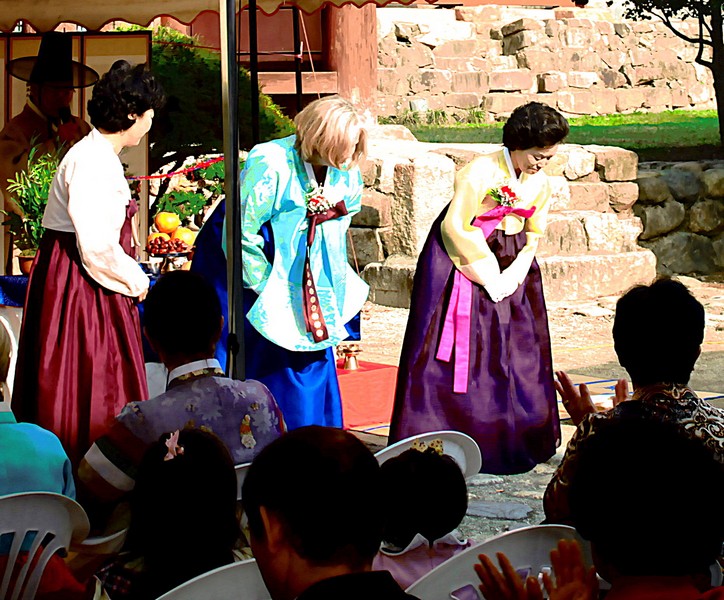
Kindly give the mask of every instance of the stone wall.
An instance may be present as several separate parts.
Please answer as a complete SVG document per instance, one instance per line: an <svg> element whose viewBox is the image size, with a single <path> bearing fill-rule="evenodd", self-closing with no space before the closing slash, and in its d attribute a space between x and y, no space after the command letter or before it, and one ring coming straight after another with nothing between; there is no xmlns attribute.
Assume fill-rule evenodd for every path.
<svg viewBox="0 0 724 600"><path fill-rule="evenodd" d="M613 17L602 10L574 9L539 10L486 5L451 9L378 9L378 110L380 116L398 116L408 111L443 111L449 115L469 116L472 110L481 111L485 120L504 119L518 105L535 99L557 108L567 116L624 113L641 110L652 111L679 108L713 108L712 72L694 62L698 47L679 39L658 21L612 22ZM681 23L684 31L694 34L695 23Z"/></svg>
<svg viewBox="0 0 724 600"><path fill-rule="evenodd" d="M639 193L637 183L637 157L633 152L613 147L564 145L547 167L554 189L548 226L537 253L542 270L547 299L556 301L589 299L623 292L634 284L651 280L655 275L655 257L651 252L638 246L636 240L642 229L641 220L632 212ZM365 185L362 211L352 219L350 261L356 260L371 288L370 300L383 305L408 307L416 261L433 222L453 196L455 172L475 157L498 148L495 144L430 144L418 142L404 127L384 125L373 136L368 161L362 166Z"/></svg>
<svg viewBox="0 0 724 600"><path fill-rule="evenodd" d="M643 164L638 176L639 200L633 210L643 221L643 230L639 244L652 250L657 255L659 272L663 274L707 274L724 270L724 161L702 161L678 163L653 163Z"/></svg>

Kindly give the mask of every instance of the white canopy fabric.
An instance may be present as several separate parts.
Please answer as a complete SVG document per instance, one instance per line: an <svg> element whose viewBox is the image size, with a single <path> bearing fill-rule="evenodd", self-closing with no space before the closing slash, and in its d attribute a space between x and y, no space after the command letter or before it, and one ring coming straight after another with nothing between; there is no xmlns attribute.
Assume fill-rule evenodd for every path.
<svg viewBox="0 0 724 600"><path fill-rule="evenodd" d="M19 20L27 21L40 32L52 29L62 22L72 22L91 30L97 30L110 21L118 20L147 26L157 16L170 16L184 23L189 23L202 11L219 11L219 0L0 0L0 31L11 32ZM340 6L346 4L361 6L370 2L380 6L387 4L393 1L403 4L410 4L416 0L298 0L291 1L277 0L257 0L257 7L267 14L273 14L282 6L297 6L306 13L313 12L325 4ZM241 7L248 5L248 0L241 0Z"/></svg>

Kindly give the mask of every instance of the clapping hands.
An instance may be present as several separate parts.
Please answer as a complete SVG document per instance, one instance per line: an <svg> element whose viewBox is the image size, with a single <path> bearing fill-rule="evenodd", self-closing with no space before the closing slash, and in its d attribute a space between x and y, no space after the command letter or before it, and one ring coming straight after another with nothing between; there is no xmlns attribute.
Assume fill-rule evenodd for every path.
<svg viewBox="0 0 724 600"><path fill-rule="evenodd" d="M543 584L550 600L595 600L598 596L598 584L594 567L586 568L581 548L575 540L560 540L556 549L551 551L551 563L555 580L547 573L543 573ZM524 583L506 556L498 552L496 556L500 565L500 571L486 555L479 555L480 564L474 566L481 582L479 587L486 600L543 600L543 592L536 578L529 576Z"/></svg>
<svg viewBox="0 0 724 600"><path fill-rule="evenodd" d="M567 374L561 370L556 373L557 380L554 382L556 389L561 396L564 407L570 416L573 422L576 426L589 414L597 412L596 408L592 401L590 393L586 384L580 384L577 389ZM614 392L613 405L615 406L624 401L628 398L628 383L626 379L619 379L616 384Z"/></svg>

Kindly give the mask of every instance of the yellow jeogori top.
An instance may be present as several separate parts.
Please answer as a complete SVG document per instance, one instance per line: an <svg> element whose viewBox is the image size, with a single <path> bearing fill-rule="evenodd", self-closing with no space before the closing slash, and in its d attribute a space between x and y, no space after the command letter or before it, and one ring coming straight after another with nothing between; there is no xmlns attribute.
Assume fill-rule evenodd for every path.
<svg viewBox="0 0 724 600"><path fill-rule="evenodd" d="M446 250L456 268L475 284L484 285L500 273L498 262L488 246L482 230L472 224L474 219L497 206L496 201L488 195L489 190L510 184L519 199L515 206L524 209L536 207L534 215L528 219L512 214L506 215L496 228L503 230L506 235L514 235L525 229L527 241L513 262L505 271L505 277L511 277L520 285L526 277L536 252L539 240L545 230L550 202L551 189L548 177L542 170L532 176L524 173L517 179L504 149L476 158L458 172L455 183L455 192L447 213L441 224L442 239Z"/></svg>

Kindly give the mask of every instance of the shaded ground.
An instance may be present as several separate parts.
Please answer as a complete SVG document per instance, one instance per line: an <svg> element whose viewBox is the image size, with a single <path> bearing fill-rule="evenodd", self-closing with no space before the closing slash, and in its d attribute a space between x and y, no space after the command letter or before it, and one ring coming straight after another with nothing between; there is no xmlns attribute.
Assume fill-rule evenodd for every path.
<svg viewBox="0 0 724 600"><path fill-rule="evenodd" d="M548 310L555 369L601 378L612 379L625 376L625 372L618 366L613 346L611 334L616 297L608 297L585 303L550 303ZM471 511L492 516L483 517L468 514L461 528L464 534L481 540L500 532L529 524L539 523L543 517L541 498L546 486L562 456L566 443L573 431L573 427L563 425L564 441L556 456L546 463L539 465L530 473L503 477L482 475L475 478L469 487ZM698 390L724 394L724 283L703 282L690 278L680 278L704 305L707 313L707 323L702 353L692 378L692 386ZM362 360L397 365L408 311L368 303L363 312ZM385 439L378 436L368 436L368 442L384 445Z"/></svg>

